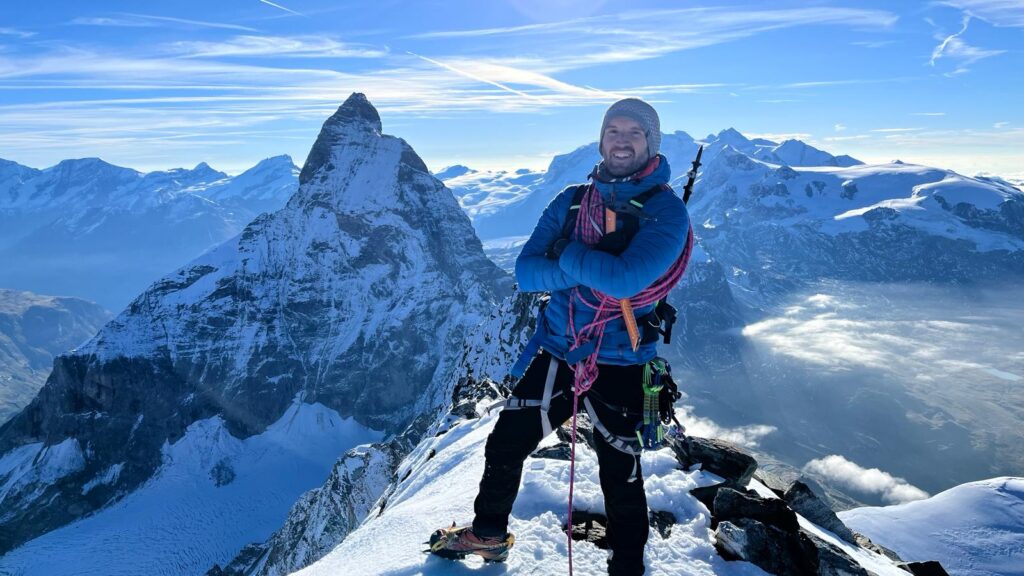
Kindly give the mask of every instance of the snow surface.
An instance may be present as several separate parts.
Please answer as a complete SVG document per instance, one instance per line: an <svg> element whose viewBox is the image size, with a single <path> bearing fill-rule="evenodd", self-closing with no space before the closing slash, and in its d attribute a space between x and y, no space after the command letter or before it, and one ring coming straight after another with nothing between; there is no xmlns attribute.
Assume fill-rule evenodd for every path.
<svg viewBox="0 0 1024 576"><path fill-rule="evenodd" d="M569 463L550 459L527 459L522 485L512 513L510 528L517 540L507 563L486 566L476 556L457 563L424 553L425 541L434 529L452 522L467 523L472 517L472 507L484 461L484 443L497 417L496 411L480 419L456 422L446 434L423 441L398 470L398 478L405 478L390 497L382 515L370 517L322 560L294 574L298 576L374 575L397 576L456 574L565 574L567 570L566 538L560 527L567 516ZM721 478L699 470L688 472L677 469L677 462L668 448L642 455L646 491L650 509L674 513L677 523L666 540L653 530L646 551L648 575L754 576L766 573L750 563L724 561L715 550L708 510L688 493L690 489L720 482ZM596 456L585 444L577 447L575 508L603 513L604 507L600 491ZM573 543L574 573L590 575L606 573L606 552L588 543ZM904 572L870 552L858 553L879 576L906 576ZM553 435L544 444L553 442Z"/></svg>
<svg viewBox="0 0 1024 576"><path fill-rule="evenodd" d="M895 551L906 561L938 560L952 576L1001 576L1024 575L1024 478L1001 477L957 486L927 499L894 506L857 508L839 513L839 517L851 528L867 536L877 543Z"/></svg>
<svg viewBox="0 0 1024 576"><path fill-rule="evenodd" d="M193 423L179 441L164 446L162 466L152 480L114 505L88 517L48 533L16 549L0 559L0 573L11 576L108 575L202 575L216 563L227 564L244 545L265 539L281 525L293 503L307 490L319 485L328 475L336 458L351 447L380 440L383 434L364 427L319 404L305 404L297 399L282 417L261 434L242 440L230 435L219 417ZM27 445L9 453L1 464L7 466L8 459L22 459L39 445ZM89 484L103 482L120 471L117 464Z"/></svg>
<svg viewBox="0 0 1024 576"><path fill-rule="evenodd" d="M31 500L37 497L45 485L53 484L61 478L82 468L85 463L84 455L77 439L68 438L59 443L51 446L44 446L42 442L23 445L10 451L0 459L0 478L7 478L0 488L0 503L2 503L8 494L15 493L27 486L35 485L36 495L25 500ZM0 519L6 516L0 512Z"/></svg>

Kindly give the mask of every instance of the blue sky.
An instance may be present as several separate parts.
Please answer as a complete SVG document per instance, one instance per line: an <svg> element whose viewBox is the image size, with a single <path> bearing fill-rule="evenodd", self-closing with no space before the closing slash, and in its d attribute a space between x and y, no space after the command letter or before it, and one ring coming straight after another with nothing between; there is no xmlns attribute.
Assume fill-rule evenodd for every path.
<svg viewBox="0 0 1024 576"><path fill-rule="evenodd" d="M302 164L323 120L353 91L365 92L382 114L385 132L406 138L434 170L455 162L488 169L544 168L550 157L594 140L604 108L620 96L640 96L656 104L665 132L684 130L697 138L732 126L751 137L799 138L837 154L846 153L870 162L905 161L1024 178L1024 2L1012 0L953 0L929 2L616 2L563 0L417 1L244 0L151 2L98 0L46 2L34 9L9 1L0 6L0 157L36 167L50 166L62 159L93 156L142 170L194 165L202 161L234 174L271 155L286 153Z"/></svg>

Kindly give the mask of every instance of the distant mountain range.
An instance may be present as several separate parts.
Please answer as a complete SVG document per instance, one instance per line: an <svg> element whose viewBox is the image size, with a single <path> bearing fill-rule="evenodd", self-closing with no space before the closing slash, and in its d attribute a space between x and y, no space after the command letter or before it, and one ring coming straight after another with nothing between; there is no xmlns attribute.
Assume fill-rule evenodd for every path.
<svg viewBox="0 0 1024 576"><path fill-rule="evenodd" d="M85 298L111 309L119 309L156 279L240 232L256 215L282 207L297 187L298 169L288 156L277 156L263 161L233 178L202 163L193 168L145 173L112 165L97 158L66 160L42 171L0 159L0 262L0 287Z"/></svg>

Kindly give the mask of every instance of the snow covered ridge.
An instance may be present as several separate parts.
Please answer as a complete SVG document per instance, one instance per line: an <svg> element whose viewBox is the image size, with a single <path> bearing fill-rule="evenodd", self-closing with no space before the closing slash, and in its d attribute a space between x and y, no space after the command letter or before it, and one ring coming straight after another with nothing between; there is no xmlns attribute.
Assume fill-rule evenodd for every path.
<svg viewBox="0 0 1024 576"><path fill-rule="evenodd" d="M954 576L1002 576L1024 573L1024 478L1002 477L957 486L928 499L895 506L859 508L839 513L845 523L879 543L894 550L907 559L937 559Z"/></svg>
<svg viewBox="0 0 1024 576"><path fill-rule="evenodd" d="M759 565L776 574L831 574L907 576L893 554L846 530L848 540L831 530L844 528L832 512L812 494L795 485L781 495L751 476L755 461L722 443L690 438L676 448L644 453L645 486L654 526L646 551L648 575L764 575ZM296 573L301 576L345 574L444 574L479 568L479 558L465 560L466 568L423 552L425 539L436 527L452 521L467 522L472 516L472 499L484 463L483 448L498 414L485 411L499 399L496 386L486 378L475 382L463 381L452 399L453 410L441 416L421 443L404 459L387 491L361 525L319 561ZM561 574L566 570L567 552L563 527L566 517L568 474L563 435L551 436L525 464L523 484L512 513L510 528L517 540L503 571L514 574ZM577 447L576 509L601 519L603 508L595 454L584 441ZM588 540L574 544L574 569L581 574L604 574L606 552ZM247 572L243 570L214 573L235 575L283 572ZM804 512L830 527L812 523ZM387 543L387 553L381 553L380 544Z"/></svg>
<svg viewBox="0 0 1024 576"><path fill-rule="evenodd" d="M329 473L333 458L354 446L381 440L382 434L360 425L321 404L309 404L297 398L280 419L261 433L242 440L230 434L220 416L192 422L182 438L162 446L160 467L151 480L130 495L88 517L39 537L0 558L0 573L27 576L87 575L104 576L146 574L156 576L202 575L214 562L226 563L246 542L267 537L277 526L288 509L305 491L319 483ZM58 457L55 445L45 457L52 473L61 473L74 464L75 448L62 446ZM123 466L119 463L95 478L96 485L114 481Z"/></svg>
<svg viewBox="0 0 1024 576"><path fill-rule="evenodd" d="M32 403L0 429L0 456L38 441L51 446L73 437L85 453L84 467L50 482L39 480L7 494L0 504L10 515L0 523L0 553L128 496L161 466L164 444L179 441L194 422L220 417L226 430L239 439L261 433L284 414L298 393L307 402L317 402L366 427L400 433L421 413L432 411L438 396L423 393L459 359L466 330L482 321L512 284L508 276L487 260L467 218L448 189L430 175L421 159L402 139L382 134L379 114L362 95L354 94L326 121L300 174L300 187L283 209L257 218L237 236L151 285L87 344L57 360L51 377ZM117 463L124 463L116 475L109 471Z"/></svg>
<svg viewBox="0 0 1024 576"><path fill-rule="evenodd" d="M0 284L43 293L69 294L93 300L113 309L121 307L154 280L239 232L258 213L280 209L297 188L299 169L284 155L266 159L238 176L230 177L202 163L194 168L143 173L112 165L97 158L67 160L41 171L0 159L0 259L9 264L0 269Z"/></svg>

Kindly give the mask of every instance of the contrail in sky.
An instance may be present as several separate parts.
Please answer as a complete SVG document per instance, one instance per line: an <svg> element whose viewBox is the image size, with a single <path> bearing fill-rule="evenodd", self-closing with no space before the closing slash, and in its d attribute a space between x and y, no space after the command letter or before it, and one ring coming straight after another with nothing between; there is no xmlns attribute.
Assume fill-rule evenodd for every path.
<svg viewBox="0 0 1024 576"><path fill-rule="evenodd" d="M536 101L545 102L543 98L538 97L512 88L508 86L459 69L450 65L410 52L407 53L428 62L451 71L455 73L474 80L492 85L508 92Z"/></svg>
<svg viewBox="0 0 1024 576"><path fill-rule="evenodd" d="M259 0L260 2L265 4L279 9L295 15L303 16L305 17L306 15L270 1L268 0Z"/></svg>

